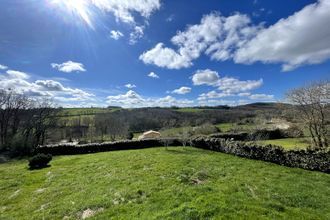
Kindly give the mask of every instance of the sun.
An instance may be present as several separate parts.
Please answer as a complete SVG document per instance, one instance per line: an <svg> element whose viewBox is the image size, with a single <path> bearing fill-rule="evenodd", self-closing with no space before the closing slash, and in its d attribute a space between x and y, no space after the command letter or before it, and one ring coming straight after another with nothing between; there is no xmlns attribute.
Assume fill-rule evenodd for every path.
<svg viewBox="0 0 330 220"><path fill-rule="evenodd" d="M91 19L92 15L90 9L90 5L89 0L51 0L51 3L56 6L76 17L80 18L83 21L90 27L93 28L93 24Z"/></svg>

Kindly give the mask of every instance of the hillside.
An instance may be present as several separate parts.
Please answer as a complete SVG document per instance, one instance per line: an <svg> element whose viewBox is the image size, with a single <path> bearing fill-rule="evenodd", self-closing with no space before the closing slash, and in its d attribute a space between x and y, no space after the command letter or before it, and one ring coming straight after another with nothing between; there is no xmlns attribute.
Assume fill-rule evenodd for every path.
<svg viewBox="0 0 330 220"><path fill-rule="evenodd" d="M29 171L25 160L15 161L0 165L0 192L1 196L0 205L0 219L57 219L77 219L93 215L96 219L171 219L240 218L256 219L261 217L271 219L298 219L303 217L307 219L330 219L330 195L330 179L328 174L284 167L264 162L245 159L220 153L191 148L172 147L167 150L159 148L110 152L85 155L55 157L50 167L40 170Z"/></svg>

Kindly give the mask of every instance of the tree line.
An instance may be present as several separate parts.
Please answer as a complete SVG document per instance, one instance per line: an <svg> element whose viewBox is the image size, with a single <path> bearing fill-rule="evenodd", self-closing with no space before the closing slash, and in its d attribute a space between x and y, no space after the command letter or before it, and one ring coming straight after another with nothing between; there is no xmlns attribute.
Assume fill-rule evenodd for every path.
<svg viewBox="0 0 330 220"><path fill-rule="evenodd" d="M294 89L287 93L287 97L290 104L272 103L258 103L234 107L222 106L203 109L196 111L182 111L176 108L147 108L125 109L117 108L113 111L83 116L85 115L61 117L62 108L56 108L52 100L43 98L35 98L9 90L0 90L0 152L9 152L13 155L23 155L32 153L36 146L51 143L56 143L62 140L71 141L77 141L81 143L111 141L122 139L131 139L133 134L150 130L158 130L176 127L199 126L206 124L213 124L242 121L258 117L262 117L268 120L272 118L284 118L289 121L299 121L306 127L310 135L313 146L320 148L329 148L329 108L329 86L329 82L321 82Z"/></svg>
<svg viewBox="0 0 330 220"><path fill-rule="evenodd" d="M35 146L44 144L46 139L46 134L48 130L55 125L55 119L56 111L51 100L47 99L34 99L25 95L17 93L13 90L0 90L0 150L3 152L9 152L14 156L30 154Z"/></svg>

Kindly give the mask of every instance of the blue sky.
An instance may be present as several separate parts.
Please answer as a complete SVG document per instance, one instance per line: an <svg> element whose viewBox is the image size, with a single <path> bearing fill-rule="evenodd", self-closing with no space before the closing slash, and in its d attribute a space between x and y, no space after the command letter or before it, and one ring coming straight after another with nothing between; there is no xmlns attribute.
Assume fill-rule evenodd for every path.
<svg viewBox="0 0 330 220"><path fill-rule="evenodd" d="M312 81L329 79L330 55L330 2L326 0L315 1L235 0L210 1L188 0L177 1L145 0L43 0L1 0L0 5L0 89L15 88L18 92L33 96L50 98L62 106L98 106L119 105L125 107L160 106L235 105L263 101L283 101L285 93L289 89L307 84Z"/></svg>

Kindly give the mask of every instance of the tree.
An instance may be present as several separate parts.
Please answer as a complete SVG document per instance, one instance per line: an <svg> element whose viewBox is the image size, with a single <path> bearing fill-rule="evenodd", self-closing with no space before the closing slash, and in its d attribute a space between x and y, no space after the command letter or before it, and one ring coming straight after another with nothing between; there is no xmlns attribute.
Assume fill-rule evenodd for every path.
<svg viewBox="0 0 330 220"><path fill-rule="evenodd" d="M17 93L12 90L0 90L0 140L1 146L9 147L14 136L17 134L19 126L21 122L22 116L23 111L27 109L30 104L30 100L25 96Z"/></svg>
<svg viewBox="0 0 330 220"><path fill-rule="evenodd" d="M325 148L329 146L328 139L329 132L327 128L327 120L329 120L330 88L330 82L324 82L314 83L310 85L294 89L288 92L287 95L288 100L294 104L294 106L298 111L300 116L305 123L308 129L311 136L312 140L314 146L320 148Z"/></svg>
<svg viewBox="0 0 330 220"><path fill-rule="evenodd" d="M189 127L183 127L182 130L181 137L181 141L184 148L185 146L186 148L187 144L191 145L191 137L193 134L193 132L191 128Z"/></svg>
<svg viewBox="0 0 330 220"><path fill-rule="evenodd" d="M102 141L104 141L104 136L108 134L112 142L119 138L126 138L126 137L128 133L128 127L127 123L123 120L121 118L117 117L111 113L106 113L108 114L101 113L103 114L97 114L95 117L95 126L97 131L101 136Z"/></svg>
<svg viewBox="0 0 330 220"><path fill-rule="evenodd" d="M56 122L56 109L54 108L52 100L48 99L38 99L40 100L35 100L35 105L33 110L34 112L33 116L34 140L33 145L35 146L39 145L43 145L45 141L47 131L55 126Z"/></svg>
<svg viewBox="0 0 330 220"><path fill-rule="evenodd" d="M34 99L22 94L18 93L11 89L9 90L0 90L0 146L6 151L8 151L16 155L21 154L30 153L33 148L34 147L40 144L44 144L46 137L47 130L55 125L55 114L56 110L53 106L51 100L43 99L42 98Z"/></svg>

